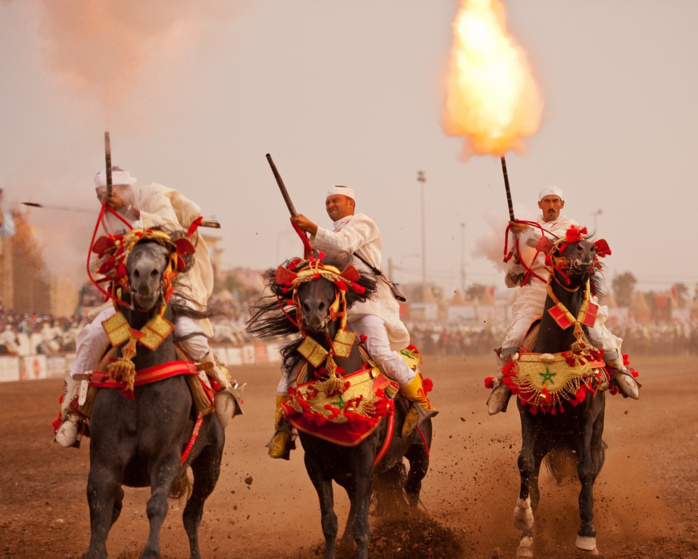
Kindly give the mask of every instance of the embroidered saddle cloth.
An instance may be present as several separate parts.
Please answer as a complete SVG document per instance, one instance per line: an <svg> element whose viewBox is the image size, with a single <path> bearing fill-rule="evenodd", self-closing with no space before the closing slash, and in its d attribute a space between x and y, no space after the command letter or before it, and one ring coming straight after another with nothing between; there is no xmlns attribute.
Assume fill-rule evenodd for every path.
<svg viewBox="0 0 698 559"><path fill-rule="evenodd" d="M296 429L342 446L355 446L368 437L377 427L381 418L393 412L393 400L399 389L397 384L382 373L383 372L367 357L362 369L352 373L332 378L324 375L319 379L307 381L307 363L302 367L289 390L289 397L286 402L281 404L286 418ZM412 347L400 351L401 355L410 368L418 372L422 357L416 349ZM318 372L323 373L322 367Z"/></svg>
<svg viewBox="0 0 698 559"><path fill-rule="evenodd" d="M564 411L563 403L568 402L575 406L584 400L588 392L595 392L597 386L608 380L603 361L597 359L595 355L566 352L552 354L521 351L513 356L504 369L504 382L519 398L523 404L529 405L531 413L555 413Z"/></svg>

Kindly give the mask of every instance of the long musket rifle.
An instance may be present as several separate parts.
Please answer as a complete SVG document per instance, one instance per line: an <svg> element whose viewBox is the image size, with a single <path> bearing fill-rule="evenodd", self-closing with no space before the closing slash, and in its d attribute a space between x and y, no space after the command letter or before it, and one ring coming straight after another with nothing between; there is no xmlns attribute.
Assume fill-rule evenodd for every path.
<svg viewBox="0 0 698 559"><path fill-rule="evenodd" d="M298 215L288 193L288 191L269 153L265 155L274 175L278 186L285 201L291 216ZM375 267L357 253L353 254L372 270L374 274L383 279L390 289L394 297L399 301L406 301L405 297L399 290L396 284L379 269ZM305 249L305 255L306 257L313 251L306 235L294 223L294 228L302 239Z"/></svg>
<svg viewBox="0 0 698 559"><path fill-rule="evenodd" d="M505 157L501 156L500 160L501 162L502 170L504 178L506 194L508 206L510 221L515 221L513 206L509 182L508 174Z"/></svg>
<svg viewBox="0 0 698 559"><path fill-rule="evenodd" d="M107 194L107 198L109 198L113 195L112 178L111 146L110 145L110 135L108 131L105 131L104 135L105 153L106 181Z"/></svg>
<svg viewBox="0 0 698 559"><path fill-rule="evenodd" d="M297 216L298 214L292 201L282 178L270 154L267 152L266 157L276 180L279 189L283 197L290 214L293 217ZM304 256L307 258L312 253L313 249L309 242L307 235L293 222L293 227L303 242L304 250Z"/></svg>

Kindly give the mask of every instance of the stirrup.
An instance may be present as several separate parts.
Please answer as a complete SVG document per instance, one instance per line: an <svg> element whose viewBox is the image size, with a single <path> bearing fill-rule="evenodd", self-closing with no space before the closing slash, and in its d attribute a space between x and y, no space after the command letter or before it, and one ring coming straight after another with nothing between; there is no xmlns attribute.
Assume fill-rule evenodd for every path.
<svg viewBox="0 0 698 559"><path fill-rule="evenodd" d="M275 432L270 442L266 445L269 449L268 453L271 458L289 460L290 458L290 452L295 446L292 440L292 434L290 430L280 429Z"/></svg>
<svg viewBox="0 0 698 559"><path fill-rule="evenodd" d="M438 410L431 408L426 410L419 402L413 401L405 417L400 437L404 438L408 436L424 421L433 417L438 414Z"/></svg>
<svg viewBox="0 0 698 559"><path fill-rule="evenodd" d="M639 390L641 385L627 369L616 369L612 376L612 379L619 391L624 398L631 398L637 400L639 399Z"/></svg>
<svg viewBox="0 0 698 559"><path fill-rule="evenodd" d="M79 448L80 446L80 441L78 437L82 421L83 420L73 413L68 414L58 429L55 436L54 441L63 447L68 448L72 447Z"/></svg>
<svg viewBox="0 0 698 559"><path fill-rule="evenodd" d="M225 429L234 415L236 407L235 406L235 402L233 397L227 390L223 389L214 394L214 406L216 415L223 429Z"/></svg>
<svg viewBox="0 0 698 559"><path fill-rule="evenodd" d="M493 389L486 403L488 407L488 411L489 415L494 415L501 412L506 412L511 395L511 391L503 384L500 384Z"/></svg>

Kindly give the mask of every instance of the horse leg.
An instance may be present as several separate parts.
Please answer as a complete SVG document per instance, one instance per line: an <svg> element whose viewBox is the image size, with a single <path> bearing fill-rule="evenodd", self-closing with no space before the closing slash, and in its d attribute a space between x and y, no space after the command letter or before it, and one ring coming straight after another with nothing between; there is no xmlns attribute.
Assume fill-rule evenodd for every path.
<svg viewBox="0 0 698 559"><path fill-rule="evenodd" d="M211 446L205 448L201 453L191 464L194 479L192 492L188 500L183 513L183 523L189 539L190 549L190 559L200 559L200 555L198 535L198 530L203 513L204 503L213 491L219 478L222 453L222 445Z"/></svg>
<svg viewBox="0 0 698 559"><path fill-rule="evenodd" d="M355 486L353 482L353 477L339 480L337 481L345 490L349 499L350 505L346 523L340 540L340 545L343 547L351 545L351 541L353 537L351 529L353 525L356 512Z"/></svg>
<svg viewBox="0 0 698 559"><path fill-rule="evenodd" d="M106 542L110 528L119 516L124 492L120 485L121 476L117 472L103 464L99 463L94 456L90 456L92 464L88 478L87 491L87 496L90 513L91 536L88 550L84 555L84 559L103 559L107 557Z"/></svg>
<svg viewBox="0 0 698 559"><path fill-rule="evenodd" d="M514 525L522 531L518 548L516 553L516 557L532 557L534 514L531 501L531 489L532 475L537 480L534 451L536 444L535 428L522 412L521 416L522 428L522 447L517 462L520 475L520 490L514 512ZM537 483L534 491L537 495Z"/></svg>
<svg viewBox="0 0 698 559"><path fill-rule="evenodd" d="M323 473L318 463L311 456L306 450L304 460L308 474L316 490L319 500L321 512L321 520L326 549L325 555L326 559L335 559L336 538L338 530L338 524L337 517L333 509L334 503L332 484L332 480Z"/></svg>
<svg viewBox="0 0 698 559"><path fill-rule="evenodd" d="M122 510L124 493L123 488L119 485L115 498L114 505L112 513L111 525L113 525L118 519L120 515Z"/></svg>
<svg viewBox="0 0 698 559"><path fill-rule="evenodd" d="M146 505L146 510L150 525L149 537L142 554L142 559L156 559L161 556L160 547L160 532L168 510L168 497L175 479L179 472L180 458L178 454L172 454L160 462L160 466L155 468L155 472L151 479L151 496Z"/></svg>
<svg viewBox="0 0 698 559"><path fill-rule="evenodd" d="M593 506L594 502L593 491L595 480L603 463L604 452L602 439L603 425L603 408L594 423L586 426L578 453L579 458L578 465L578 473L581 484L581 490L579 496L579 507L581 523L576 540L576 547L581 550L598 554L596 546L596 533L592 523L594 513Z"/></svg>
<svg viewBox="0 0 698 559"><path fill-rule="evenodd" d="M358 550L358 559L368 559L368 544L370 536L369 515L369 508L371 489L371 477L373 468L371 462L371 467L366 471L357 471L356 475L354 497L353 504L354 508L353 527L353 534Z"/></svg>
<svg viewBox="0 0 698 559"><path fill-rule="evenodd" d="M409 505L413 507L418 507L422 481L428 472L430 458L427 450L420 437L417 437L415 443L410 447L405 455L410 465L408 475L405 484L405 491Z"/></svg>

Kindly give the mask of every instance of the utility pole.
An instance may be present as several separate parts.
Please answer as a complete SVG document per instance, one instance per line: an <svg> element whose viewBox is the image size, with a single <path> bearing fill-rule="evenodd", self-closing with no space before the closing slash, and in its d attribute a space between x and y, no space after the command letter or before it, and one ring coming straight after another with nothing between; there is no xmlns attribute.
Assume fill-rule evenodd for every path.
<svg viewBox="0 0 698 559"><path fill-rule="evenodd" d="M465 232L466 224L462 221L460 225L461 227L461 289L463 298L465 298L465 286L466 282L465 265Z"/></svg>
<svg viewBox="0 0 698 559"><path fill-rule="evenodd" d="M422 273L422 301L424 301L426 297L426 239L425 216L425 200L424 185L426 181L425 174L423 171L417 171L417 179L421 187L421 239Z"/></svg>

